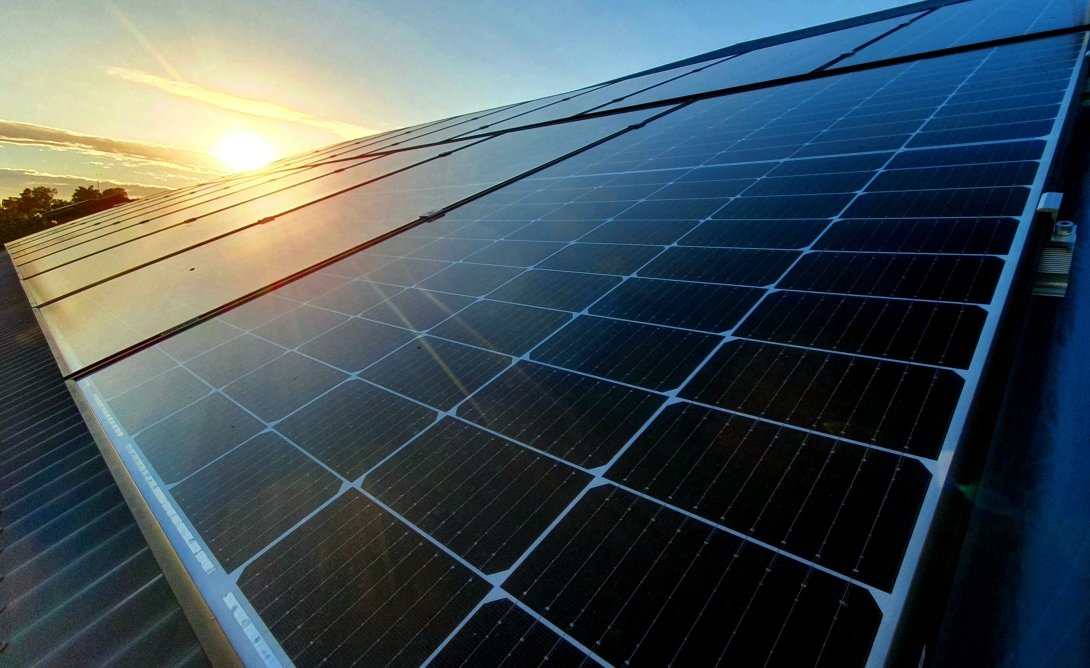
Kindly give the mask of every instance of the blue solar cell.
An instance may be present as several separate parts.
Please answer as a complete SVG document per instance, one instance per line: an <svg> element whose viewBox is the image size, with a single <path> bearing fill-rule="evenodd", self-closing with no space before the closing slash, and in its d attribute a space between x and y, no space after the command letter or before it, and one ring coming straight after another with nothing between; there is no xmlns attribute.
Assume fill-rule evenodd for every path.
<svg viewBox="0 0 1090 668"><path fill-rule="evenodd" d="M858 665L884 661L921 553L911 543L931 526L934 494L949 481L943 464L955 451L1026 235L1067 106L1054 93L1070 89L1084 38L1063 36L708 99L686 105L217 316L79 381L160 521L169 515L148 485L152 480L213 570L189 563L190 543L171 537L203 593L214 603L230 593L274 656L303 665L359 662L450 665L479 662L484 647L510 661L645 663L681 665L754 660L780 665ZM488 179L459 190L439 183L428 193L446 206ZM393 201L416 200L423 177L410 188L382 190ZM297 498L290 515L260 514ZM517 159L499 149L488 155L500 162Z"/></svg>

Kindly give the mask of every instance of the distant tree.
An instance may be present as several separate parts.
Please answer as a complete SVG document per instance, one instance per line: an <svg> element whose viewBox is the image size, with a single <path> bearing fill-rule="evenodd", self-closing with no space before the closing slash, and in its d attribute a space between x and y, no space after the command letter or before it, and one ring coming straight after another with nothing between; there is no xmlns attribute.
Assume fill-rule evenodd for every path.
<svg viewBox="0 0 1090 668"><path fill-rule="evenodd" d="M75 204L80 202L94 200L100 198L103 194L95 186L91 185L89 186L80 186L76 187L71 198L71 203Z"/></svg>
<svg viewBox="0 0 1090 668"><path fill-rule="evenodd" d="M51 219L51 212L62 207L107 197L121 196L125 202L129 199L126 191L122 188L110 188L100 192L95 186L81 186L76 188L70 202L56 198L57 190L42 186L25 189L17 196L0 200L0 244L37 232L57 223Z"/></svg>
<svg viewBox="0 0 1090 668"><path fill-rule="evenodd" d="M42 186L24 189L18 197L4 198L0 204L0 212L9 216L21 214L32 214L36 212L43 212L68 204L62 200L56 200L57 189Z"/></svg>

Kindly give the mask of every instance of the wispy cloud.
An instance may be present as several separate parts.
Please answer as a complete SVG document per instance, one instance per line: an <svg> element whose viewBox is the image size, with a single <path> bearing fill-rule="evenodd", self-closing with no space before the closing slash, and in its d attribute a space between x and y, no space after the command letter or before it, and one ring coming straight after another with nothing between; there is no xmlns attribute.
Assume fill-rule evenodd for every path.
<svg viewBox="0 0 1090 668"><path fill-rule="evenodd" d="M42 146L55 149L72 150L94 155L106 155L157 164L174 169L208 175L224 174L223 163L209 154L199 151L144 142L121 140L79 133L61 129L20 122L0 120L0 143L5 143Z"/></svg>
<svg viewBox="0 0 1090 668"><path fill-rule="evenodd" d="M374 130L333 120L323 119L276 104L243 98L204 88L195 84L165 78L141 71L118 67L107 68L108 75L128 81L158 88L169 93L233 111L254 116L297 123L329 131L346 140L376 133Z"/></svg>

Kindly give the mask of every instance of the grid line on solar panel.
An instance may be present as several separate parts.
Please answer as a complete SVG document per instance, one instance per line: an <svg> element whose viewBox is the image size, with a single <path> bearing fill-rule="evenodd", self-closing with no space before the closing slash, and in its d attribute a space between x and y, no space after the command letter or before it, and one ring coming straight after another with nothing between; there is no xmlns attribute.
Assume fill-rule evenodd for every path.
<svg viewBox="0 0 1090 668"><path fill-rule="evenodd" d="M865 657L880 614L864 590L796 562L776 559L776 554L613 486L594 488L514 573L505 585L512 593L613 664L660 663L686 665L722 659L730 648L733 656L770 656L792 663L815 663L824 650L830 665L855 665ZM806 607L813 634L790 633L793 642L782 646L776 641L784 627L795 624L792 614L799 605ZM859 628L863 636L854 643L829 634L841 624ZM723 592L741 590L744 603L723 600ZM671 604L671 600L702 602L691 606ZM819 620L830 620L819 630ZM629 605L638 595L639 605Z"/></svg>
<svg viewBox="0 0 1090 668"><path fill-rule="evenodd" d="M590 250L608 247L577 240L582 236L621 220L637 201L646 203L633 211L641 215L658 214L656 192L675 183L701 183L686 175L714 174L718 177L749 178L755 183L738 189L734 183L727 192L738 192L724 199L722 190L713 187L704 198L700 190L688 185L668 191L673 197L682 192L694 202L721 201L711 213L702 203L698 208L708 219L687 219L705 225L728 204L722 200L746 196L746 188L767 179L773 182L764 188L820 189L816 185L852 184L852 176L821 177L862 172L878 176L902 169L980 164L1001 153L1005 164L1038 160L1041 142L1020 140L947 149L904 149L912 134L889 135L901 141L894 153L884 149L879 153L783 160L761 164L721 162L753 158L755 151L747 148L724 158L724 147L736 147L744 135L770 126L770 118L781 118L784 104L795 105L806 91L827 103L806 108L809 123L826 113L832 125L866 105L855 91L839 89L827 82L820 86L800 86L788 96L764 92L746 96L749 100L723 100L697 104L623 137L487 197L433 224L423 225L407 236L421 242L403 243L391 263L398 263L439 238L493 241L475 252L481 253L511 234L523 235L543 223L569 226L550 228L549 234L567 233L571 238L553 242L552 252L532 263L519 260L514 276L492 293L471 299L465 305L486 313L501 301L537 301L529 306L559 309L578 314L571 322L484 382L473 392L464 392L452 408L460 419L478 425L498 443L505 438L515 442L504 447L535 451L611 477L623 475L651 475L647 491L615 492L654 512L682 523L697 522L703 531L744 551L767 550L781 567L827 584L820 606L813 598L804 605L821 607L820 619L836 618L851 624L860 636L831 643L855 655L827 659L837 666L866 654L876 621L874 603L867 599L865 589L848 581L863 582L888 592L900 568L906 532L910 534L922 491L927 489L930 474L920 460L934 459L944 438L950 411L960 395L961 376L948 369L925 366L925 360L959 368L972 356L981 310L967 301L989 305L994 287L977 280L983 271L997 273L1009 248L1017 223L1013 218L983 217L977 211L958 218L925 218L900 215L896 219L850 218L804 219L826 230L815 242L816 233L805 233L781 251L802 259L793 266L803 267L803 259L815 257L824 261L863 257L868 263L895 262L902 256L915 262L923 252L924 270L908 273L910 281L886 281L878 292L897 293L887 297L782 290L788 278L799 280L794 270L785 271L776 291L768 292L760 288L738 289L717 284L643 279L631 274L620 277L537 268L538 263L573 245L596 261L608 260L608 254L597 258ZM657 284L668 295L666 287L675 285L688 290L727 290L754 300L747 309L745 300L735 304L733 318L742 322L731 329L713 331L752 337L748 339L709 337L717 342L690 370L676 399L672 391L656 392L587 375L585 369L568 369L531 362L536 354L579 349L579 333L572 325L603 322L610 328L631 329L635 322L591 316L599 309L615 308L622 295L647 281ZM669 466L658 466L658 454L643 462L638 458L655 449L653 438L663 430L678 428L671 421L681 411L708 416L706 423L724 420L756 432L791 435L784 440L808 445L796 447L796 456L812 461L823 452L836 451L836 465L848 470L858 461L850 484L846 476L817 476L815 485L839 484L840 499L867 498L865 502L840 501L843 507L858 506L831 521L804 521L807 512L831 513L832 506L819 504L814 511L784 511L776 494L796 493L799 486L769 484L779 470L786 476L814 476L814 466L782 467L783 458L763 457L761 447L751 446L739 450L742 456L723 471L741 471L752 461L745 484L726 483L729 492L746 501L722 511L704 501L686 508L692 497L665 499L667 488L661 487L668 476L707 474L715 467L678 464L690 445L667 452ZM574 637L589 648L599 641L613 653L601 656L630 656L633 646L640 652L650 651L639 640L643 628L650 628L659 646L677 641L674 631L653 622L646 627L646 611L616 599L590 599L594 614L578 615L579 606L586 607L586 595L548 608L517 593L517 584L544 568L542 559L556 552L559 539L578 517L586 517L588 504L607 492L595 482L581 489L579 500L556 516L551 528L516 560L514 574L503 584L522 601L522 611L548 619L558 628L566 628L575 614ZM809 652L820 644L811 625L789 628L782 637L792 640L802 639L789 649L767 634L767 629L783 628L783 617L772 614L773 623L762 622L742 632L746 642L760 643L760 650ZM871 99L886 105L925 99L926 76L938 70L927 65L895 68L894 73L921 72L914 79L904 76L904 92L882 98L872 90L890 90L882 80L857 77L852 84L870 81ZM673 152L664 167L654 157L686 141L684 122L710 124L699 117L701 112L727 115L739 130L716 135L705 142L691 141L693 149ZM1031 169L1006 167L992 172L991 181L950 169L920 187L946 187L955 178L974 178L977 185L1003 178L1032 179ZM587 361L576 355L568 363L573 367L587 366L646 383L655 375L640 370L640 363L617 367L591 357ZM620 563L627 545L611 546L613 557L582 573L592 591L603 582L602 573ZM378 447L366 464L354 464L359 472L383 456L390 467L398 466L414 450ZM838 329L832 338L827 321L796 319L791 308L801 308L791 299L807 305L813 318L824 309L833 309L831 319ZM864 327L873 312L880 318L898 318L901 325L892 335ZM956 93L957 87L944 82L940 101L931 101L929 115L920 116L916 132ZM770 571L757 568L739 582L737 591L763 587ZM601 617L626 621L606 637L596 637L593 630ZM979 71L986 59L959 58L946 70ZM831 602L846 600L828 588L848 586L849 596L863 596L836 613ZM685 332L675 321L636 325L643 331ZM771 594L757 606L765 611L783 608L789 598ZM969 279L968 285L953 285L940 274L958 269ZM325 299L314 294L337 282L317 282L296 296ZM952 327L954 342L943 342L931 327ZM748 120L740 113L764 100L771 100L767 111L759 107ZM715 606L743 606L744 600L729 597L716 599ZM149 358L144 373L162 375L161 363ZM674 581L658 581L649 591L662 593L674 585ZM435 411L427 411L418 423L424 428L434 424ZM568 430L595 434L594 438L573 439L564 435ZM822 150L846 148L833 134ZM544 293L554 284L570 286L559 296ZM492 326L479 324L469 328L487 337ZM662 554L676 566L678 553L672 547ZM810 136L798 152L818 138L790 130L784 135ZM454 261L451 266L476 264L469 255ZM683 248L678 240L663 244L668 252ZM797 526L781 538L787 517ZM724 639L711 633L705 637L712 646ZM853 160L868 161L863 169L850 169ZM518 204L529 197L549 206ZM404 327L418 334L428 334L430 328ZM450 318L442 327L465 328ZM692 447L708 447L703 438L696 438ZM613 407L613 415L602 412L603 401ZM794 581L784 575L776 575L771 582ZM751 241L738 247L760 252ZM340 277L366 281L369 274ZM910 178L908 171L883 178ZM616 185L619 199L612 200L609 190ZM717 566L702 581L714 581ZM738 552L724 543L723 555ZM715 167L693 167L693 163L714 163ZM935 300L919 300L920 294L940 297ZM580 221L585 231L571 237ZM736 361L746 366L737 372L731 370ZM576 393L593 401L574 402ZM535 195L546 191L563 195L559 197ZM671 546L668 530L660 539ZM422 535L431 534L414 525L409 525ZM717 234L737 234L724 227ZM462 619L482 608L477 604ZM629 569L638 580L641 569ZM701 513L720 512L712 519ZM250 325L257 328L272 317ZM597 285L582 285L596 277ZM590 220L580 220L577 216L596 216ZM394 512L401 522L410 519ZM413 371L412 362L401 369ZM386 392L370 384L373 392ZM718 530L707 522L720 522ZM905 365L903 357L916 362ZM445 285L432 285L441 292ZM368 475L359 484L367 486ZM471 349L485 354L480 346Z"/></svg>
<svg viewBox="0 0 1090 668"><path fill-rule="evenodd" d="M145 430L140 407L150 402L162 406L162 398L146 383L160 379L167 382L167 386L173 388L172 393L178 396L177 379L192 384L192 376L184 373L185 367L237 339L233 339L224 344L213 341L204 344L212 346L211 350L203 352L188 362L181 360L182 366L173 366L174 376L167 373L157 373L147 380L140 379L141 383L117 396L135 396L138 400L136 417L127 417L126 404L117 402L121 411L119 415L130 429L135 429L141 447L152 456L153 462L164 469L164 475L173 475L177 478L184 477L194 466L198 468L206 463L201 461L182 465L182 473L170 474L180 465L168 460L163 460L157 453L157 448L167 447L166 456L178 457L185 451L175 451L167 445L178 433L193 434L195 441L200 447L196 452L207 460L222 456L222 452L237 447L240 442L253 433L254 418L264 421L267 429L273 424L267 420L279 421L283 411L288 411L291 416L285 424L288 429L283 433L291 435L293 428L291 424L300 422L297 418L313 403L323 401L346 388L344 382L329 384L329 378L350 378L356 375L318 376L325 381L310 392L317 392L317 396L304 400L300 405L299 400L286 404L279 411L271 412L263 396L252 398L244 392L221 392L210 386L211 394L206 394L204 399L175 408L168 408L167 413ZM307 378L296 370L300 362L311 365L302 367L312 373L323 368L322 360L289 353L292 357L282 354L272 360L262 360L243 375L244 379L255 373L281 373L278 368L269 365L276 360L288 359L294 381ZM386 402L385 407L392 408L391 401L397 403L399 398L389 395L378 388L372 388L371 401ZM416 421L422 430L434 419L425 408L420 416L420 409L416 409ZM201 396L201 391L195 385L193 390L186 390L181 393L184 401L193 401ZM412 410L408 401L401 399L399 411ZM234 438L221 445L222 435L231 434ZM325 464L328 455L311 455ZM245 427L236 432L236 425L227 422L240 422ZM205 402L212 402L216 409L204 406ZM265 383L259 379L255 384L259 387ZM162 447L157 444L163 439L167 439ZM380 445L389 449L389 443ZM336 464L326 464L332 468ZM187 417L187 411L193 415ZM180 360L173 360L174 365ZM396 442L397 447L403 443ZM353 479L346 476L346 480ZM357 437L356 444L360 442Z"/></svg>
<svg viewBox="0 0 1090 668"><path fill-rule="evenodd" d="M89 308L107 293L128 293L131 288L141 292L143 298L117 300L118 307L100 311L91 321L96 329L66 327L61 346L75 368L116 351L108 350L143 333L152 335L186 312L215 310L237 298L249 298L293 268L304 274L340 250L346 252L353 238L364 240L371 234L404 224L404 215L418 216L427 200L443 206L462 199L481 195L499 180L542 168L542 158L554 157L565 145L577 152L604 139L602 129L618 132L627 131L626 118L592 119L577 125L501 135L468 153L454 152L449 158L420 167L377 185L329 200L287 216L177 256L165 259L134 274L130 273L91 288L61 304L43 308L47 321L52 313L68 323L73 309ZM242 246L270 242L279 260L242 266L213 260L237 247L245 258ZM139 311L136 304L152 298L140 278L155 274L168 283L191 286L178 292L184 299L160 302ZM446 186L439 188L421 188L424 180L437 175ZM285 244L296 235L307 237L289 250ZM107 322L123 320L130 326L109 328ZM364 228L350 224L358 216L363 220ZM354 207L362 204L369 212L365 215ZM639 118L649 118L652 114L640 112ZM295 225L304 219L314 224ZM169 289L156 282L160 290Z"/></svg>
<svg viewBox="0 0 1090 668"><path fill-rule="evenodd" d="M171 489L171 493L225 570L231 572L315 510L339 491L342 481L276 435L266 431L211 463Z"/></svg>
<svg viewBox="0 0 1090 668"><path fill-rule="evenodd" d="M556 460L535 453L461 421L445 418L387 460L363 479L363 488L418 527L459 554L484 573L505 571L588 483L590 476Z"/></svg>
<svg viewBox="0 0 1090 668"><path fill-rule="evenodd" d="M669 405L608 470L607 477L618 484L704 518L717 525L890 592L931 477L923 466L911 459L684 402ZM845 507L853 508L850 514L841 514Z"/></svg>
<svg viewBox="0 0 1090 668"><path fill-rule="evenodd" d="M238 450L242 450L242 447L235 447L235 450L229 451L225 456L221 456L217 459L214 459L211 465L215 466L220 459L225 459L234 458L239 456ZM222 558L226 563L230 563L230 567L232 568L238 564L237 559L233 560L229 557L224 557L218 554L216 555ZM389 460L392 454L396 454L398 450L405 447L404 445L399 448L395 448L395 452L394 450L393 453L387 453L385 459L381 460L379 464L383 463ZM312 458L316 461L318 461L324 465L329 466L323 461L327 458L320 458L315 456L309 452L307 452L307 456ZM188 484L193 485L194 478L187 478L185 482ZM432 422L432 417L427 417L425 421L428 424ZM317 400L321 400L327 396L324 393L322 397L321 395ZM201 476L197 475L197 482L201 481ZM342 389L347 386L341 385L336 389ZM385 510L389 510L391 509L384 505ZM294 413L293 417L299 415L299 413ZM199 518L199 509L195 509L198 514ZM413 439L409 439L409 446ZM305 409L308 404L304 404L304 411ZM286 433L290 433L290 424L289 429ZM329 469L330 473L335 470ZM274 546L275 544L280 541L274 541ZM348 478L344 482L348 483ZM351 428L355 429L354 424ZM217 394L213 394L214 398ZM276 526L282 526L282 522L281 524ZM399 514L398 516L400 520L401 519ZM245 447L246 443L242 446ZM279 532L274 532L275 533L281 533ZM288 422L290 423L290 419ZM202 520L198 520L198 522ZM582 488L582 486L579 487Z"/></svg>
<svg viewBox="0 0 1090 668"><path fill-rule="evenodd" d="M566 638L556 633L543 621L528 614L509 599L499 599L485 604L470 617L465 626L457 632L428 665L438 668L453 668L472 665L523 666L561 665L575 668L598 665L591 657L571 645Z"/></svg>
<svg viewBox="0 0 1090 668"><path fill-rule="evenodd" d="M239 586L295 665L316 667L330 661L351 663L360 659L386 665L397 660L415 665L427 658L491 588L485 581L435 547L357 491L351 489L247 567L239 578Z"/></svg>
<svg viewBox="0 0 1090 668"><path fill-rule="evenodd" d="M881 357L928 365L937 365L968 369L987 313L975 305L861 298L782 291L772 293L734 334L738 337L765 340L779 343L851 353L865 357Z"/></svg>
<svg viewBox="0 0 1090 668"><path fill-rule="evenodd" d="M661 406L665 398L643 389L532 362L520 361L457 409L459 416L511 439L565 460L583 468L592 469L605 465Z"/></svg>
<svg viewBox="0 0 1090 668"><path fill-rule="evenodd" d="M736 339L722 345L677 395L692 401L851 439L855 441L933 459L940 449L965 380L951 370Z"/></svg>
<svg viewBox="0 0 1090 668"><path fill-rule="evenodd" d="M264 197L276 194L291 188L301 188L322 178L340 178L336 175L372 162L379 158L365 158L353 164L342 164L324 169L315 167L266 178L267 174L258 174L250 178L254 183L193 202L181 202L181 207L164 207L142 214L135 212L127 218L122 218L108 223L108 227L99 227L89 230L73 230L71 234L56 239L46 247L20 256L20 265L29 264L35 275L79 260L91 254L99 253L181 225L189 225L204 218L240 207ZM40 260L53 255L72 249L59 259L55 259L35 269ZM113 238L127 230L136 230L139 234ZM88 247L87 244L107 237L106 242Z"/></svg>
<svg viewBox="0 0 1090 668"><path fill-rule="evenodd" d="M123 236L103 243L85 242L49 262L33 263L28 266L30 286L44 285L34 292L42 305L96 284L139 269L268 222L276 217L368 185L416 165L440 158L437 150L420 154L401 154L389 159L360 163L364 167L374 167L359 174L340 169L224 207L194 216L183 213L153 221L142 222L115 232Z"/></svg>

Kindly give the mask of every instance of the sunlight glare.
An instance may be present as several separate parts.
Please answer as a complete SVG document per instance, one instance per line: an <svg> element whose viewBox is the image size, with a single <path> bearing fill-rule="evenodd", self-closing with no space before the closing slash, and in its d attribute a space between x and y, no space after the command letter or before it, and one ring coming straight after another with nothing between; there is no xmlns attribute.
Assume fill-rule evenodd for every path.
<svg viewBox="0 0 1090 668"><path fill-rule="evenodd" d="M242 171L259 168L275 160L275 155L271 147L260 138L249 135L235 135L222 138L219 143L219 149L212 151L212 155L224 162L234 171Z"/></svg>

